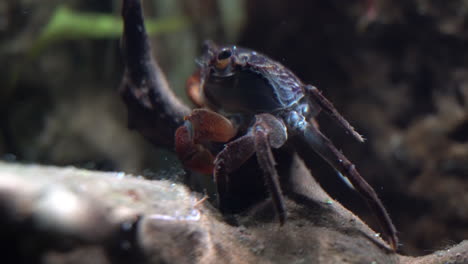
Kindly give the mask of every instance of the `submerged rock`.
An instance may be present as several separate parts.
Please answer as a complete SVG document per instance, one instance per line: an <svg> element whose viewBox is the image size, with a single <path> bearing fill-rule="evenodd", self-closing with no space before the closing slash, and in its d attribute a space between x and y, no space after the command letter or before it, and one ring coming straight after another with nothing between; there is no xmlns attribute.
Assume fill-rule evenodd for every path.
<svg viewBox="0 0 468 264"><path fill-rule="evenodd" d="M310 184L290 192L287 204L289 216L284 226L279 226L268 201L256 206L241 216L234 216L236 225L228 225L214 208L198 194L190 191L184 186L167 181L152 181L119 172L97 172L78 169L4 163L0 161L0 209L3 216L0 227L3 258L8 263L228 263L442 263L446 261L453 263L465 263L468 259L468 243L464 242L454 248L419 258L402 257L392 252L379 236L358 218L329 197L310 176ZM296 175L309 174L298 159L292 167Z"/></svg>

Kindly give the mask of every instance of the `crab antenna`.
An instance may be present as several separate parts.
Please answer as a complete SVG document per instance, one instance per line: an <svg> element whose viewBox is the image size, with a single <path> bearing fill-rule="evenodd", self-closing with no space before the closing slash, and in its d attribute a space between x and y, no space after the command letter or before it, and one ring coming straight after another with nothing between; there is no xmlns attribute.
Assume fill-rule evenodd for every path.
<svg viewBox="0 0 468 264"><path fill-rule="evenodd" d="M311 85L306 85L305 88L307 94L309 98L319 105L327 114L333 118L349 133L355 137L358 141L363 142L365 141L365 138L356 131L349 123L336 109L330 101L322 95L321 91L320 91L315 87Z"/></svg>

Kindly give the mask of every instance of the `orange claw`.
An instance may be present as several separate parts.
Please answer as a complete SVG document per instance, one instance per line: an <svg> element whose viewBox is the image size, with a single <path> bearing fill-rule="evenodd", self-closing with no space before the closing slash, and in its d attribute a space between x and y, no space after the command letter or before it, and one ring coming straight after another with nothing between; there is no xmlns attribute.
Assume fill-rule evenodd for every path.
<svg viewBox="0 0 468 264"><path fill-rule="evenodd" d="M230 120L223 116L219 114L209 110L205 109L194 109L190 115L184 118L191 123L193 133L195 142L207 141L220 142L226 142L233 138L237 131L232 124Z"/></svg>
<svg viewBox="0 0 468 264"><path fill-rule="evenodd" d="M201 93L200 76L200 72L198 69L194 74L189 77L186 83L187 91L187 93L192 102L198 107L200 107L204 106L204 102Z"/></svg>
<svg viewBox="0 0 468 264"><path fill-rule="evenodd" d="M198 172L209 174L213 172L214 155L203 144L210 142L226 142L235 136L236 130L233 126L230 120L221 115L206 109L195 109L189 116L185 117L185 124L176 130L175 141L176 151L180 159L186 167Z"/></svg>

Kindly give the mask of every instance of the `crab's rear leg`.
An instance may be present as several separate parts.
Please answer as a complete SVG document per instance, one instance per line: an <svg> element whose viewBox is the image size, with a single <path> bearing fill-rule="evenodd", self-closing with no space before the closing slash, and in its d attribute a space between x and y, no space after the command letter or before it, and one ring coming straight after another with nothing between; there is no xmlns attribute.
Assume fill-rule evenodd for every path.
<svg viewBox="0 0 468 264"><path fill-rule="evenodd" d="M214 177L217 185L219 202L222 203L224 194L227 193L228 179L228 175L237 169L251 157L255 152L257 157L258 163L264 174L264 179L271 196L274 207L279 219L281 225L284 223L286 218L286 210L277 172L275 168L275 161L271 148L279 148L287 141L287 133L285 125L275 117L269 114L260 114L255 116L255 122L253 126L247 134L227 144L223 150L218 154L215 160L215 166Z"/></svg>
<svg viewBox="0 0 468 264"><path fill-rule="evenodd" d="M175 135L175 144L176 152L184 165L188 168L202 173L209 174L213 173L213 162L214 158L211 152L207 147L210 142L226 142L236 135L237 130L233 125L230 120L212 111L205 109L196 109L188 116L186 116L184 124L177 129Z"/></svg>
<svg viewBox="0 0 468 264"><path fill-rule="evenodd" d="M383 230L383 234L394 250L397 248L398 242L396 234L396 230L384 206L374 190L357 171L354 164L351 163L333 144L329 139L320 132L318 128L310 124L308 124L301 128L305 140L309 145L333 167L340 172L343 176L347 177L356 190L365 198L368 204L378 219Z"/></svg>
<svg viewBox="0 0 468 264"><path fill-rule="evenodd" d="M323 96L320 90L315 87L311 85L306 85L304 88L307 96L311 102L318 106L325 112L330 116L336 120L348 133L352 134L355 138L361 142L365 140L349 123L336 109L333 105L327 98Z"/></svg>

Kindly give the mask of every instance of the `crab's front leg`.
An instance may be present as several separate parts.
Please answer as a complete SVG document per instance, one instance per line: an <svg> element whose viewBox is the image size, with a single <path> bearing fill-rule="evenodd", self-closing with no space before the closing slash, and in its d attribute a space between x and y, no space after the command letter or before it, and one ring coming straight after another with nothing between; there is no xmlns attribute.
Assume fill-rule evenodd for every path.
<svg viewBox="0 0 468 264"><path fill-rule="evenodd" d="M282 121L270 114L260 114L255 116L255 123L246 134L225 145L224 149L216 156L215 163L214 178L217 186L218 194L218 202L223 209L224 194L228 193L228 186L229 174L236 170L244 163L256 152L258 163L264 174L264 179L271 196L274 207L281 225L285 222L286 216L286 210L277 172L275 168L275 161L271 148L279 148L287 141L287 134L286 127Z"/></svg>
<svg viewBox="0 0 468 264"><path fill-rule="evenodd" d="M284 123L270 114L255 115L255 122L248 133L226 144L222 150L214 158L208 146L210 142L227 142L237 133L234 124L223 116L207 109L195 109L186 119L185 123L176 132L176 151L181 161L190 169L207 174L213 174L218 196L218 204L222 210L225 196L228 192L229 174L236 170L256 153L259 166L263 170L266 184L270 192L274 206L281 224L285 223L286 211L277 173L275 167L275 161L271 149L280 147L287 141L287 132Z"/></svg>

